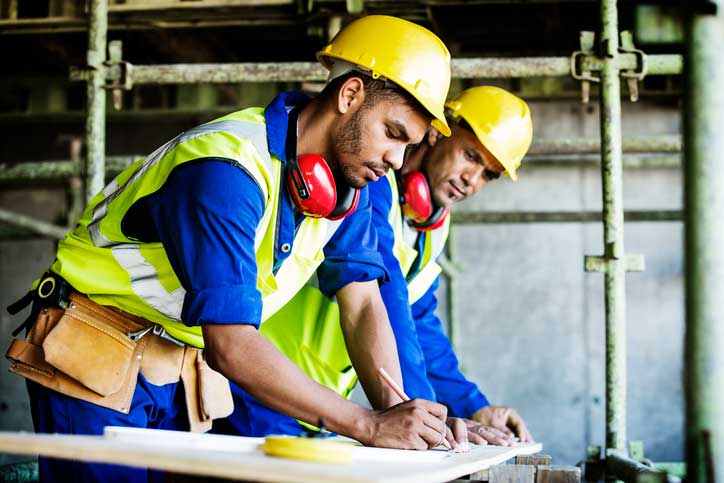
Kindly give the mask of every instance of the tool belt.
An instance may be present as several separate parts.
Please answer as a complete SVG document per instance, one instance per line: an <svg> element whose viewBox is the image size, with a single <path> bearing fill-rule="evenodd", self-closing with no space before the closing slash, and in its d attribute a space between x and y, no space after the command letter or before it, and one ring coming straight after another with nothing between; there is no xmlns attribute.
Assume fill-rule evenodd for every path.
<svg viewBox="0 0 724 483"><path fill-rule="evenodd" d="M77 293L59 276L48 272L43 276L37 290L9 308L11 312L33 303L32 315L16 332L23 328L29 329L24 340L14 338L5 356L11 361L10 371L20 375L54 391L126 414L130 411L130 407L140 371L149 383L158 386L183 381L190 430L196 432L209 431L213 419L229 416L234 408L228 381L224 376L210 368L204 359L202 350L181 343L168 336L161 326L112 307L102 306Z"/></svg>

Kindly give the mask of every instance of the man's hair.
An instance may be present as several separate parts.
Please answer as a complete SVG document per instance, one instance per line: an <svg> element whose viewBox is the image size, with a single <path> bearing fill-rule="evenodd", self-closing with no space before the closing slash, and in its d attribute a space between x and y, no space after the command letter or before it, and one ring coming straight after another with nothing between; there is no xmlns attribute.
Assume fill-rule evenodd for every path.
<svg viewBox="0 0 724 483"><path fill-rule="evenodd" d="M475 135L475 132L468 122L461 116L453 117L448 111L444 114L449 125L451 124L455 124L460 127L466 129Z"/></svg>
<svg viewBox="0 0 724 483"><path fill-rule="evenodd" d="M339 91L340 87L349 79L353 77L358 77L363 81L365 96L365 100L363 105L363 109L374 107L379 101L388 100L401 101L412 108L426 116L432 118L427 109L413 96L408 92L393 82L383 78L374 79L369 75L356 71L351 71L335 78L328 83L318 96L319 99L326 101L335 97Z"/></svg>

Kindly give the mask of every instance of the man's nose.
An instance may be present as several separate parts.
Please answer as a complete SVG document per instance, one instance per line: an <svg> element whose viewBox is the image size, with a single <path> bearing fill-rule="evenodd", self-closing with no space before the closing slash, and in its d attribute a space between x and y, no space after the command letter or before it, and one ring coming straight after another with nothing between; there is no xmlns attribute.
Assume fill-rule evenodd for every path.
<svg viewBox="0 0 724 483"><path fill-rule="evenodd" d="M385 163L389 165L392 169L397 170L401 168L404 161L404 156L406 151L405 146L398 147L396 146L388 150L385 155L384 158Z"/></svg>
<svg viewBox="0 0 724 483"><path fill-rule="evenodd" d="M474 189L479 183L484 182L483 175L482 177L483 170L482 168L478 169L477 169L463 171L461 178L466 185L471 187Z"/></svg>

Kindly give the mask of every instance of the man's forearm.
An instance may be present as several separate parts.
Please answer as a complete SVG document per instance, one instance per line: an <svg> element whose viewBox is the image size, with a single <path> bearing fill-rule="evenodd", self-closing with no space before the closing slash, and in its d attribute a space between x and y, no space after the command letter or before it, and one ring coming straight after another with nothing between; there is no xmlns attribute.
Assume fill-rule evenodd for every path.
<svg viewBox="0 0 724 483"><path fill-rule="evenodd" d="M402 379L395 340L376 281L350 284L337 291L337 298L340 308L340 322L348 353L369 401L375 409L384 409L402 401L381 379L376 372L382 366L402 387Z"/></svg>
<svg viewBox="0 0 724 483"><path fill-rule="evenodd" d="M365 442L369 440L371 430L368 426L369 418L369 411L343 398L332 391L316 383L264 338L253 326L243 325L206 325L203 329L206 348L206 358L210 365L270 408L311 424L318 425L320 417L324 419L325 427L331 431Z"/></svg>

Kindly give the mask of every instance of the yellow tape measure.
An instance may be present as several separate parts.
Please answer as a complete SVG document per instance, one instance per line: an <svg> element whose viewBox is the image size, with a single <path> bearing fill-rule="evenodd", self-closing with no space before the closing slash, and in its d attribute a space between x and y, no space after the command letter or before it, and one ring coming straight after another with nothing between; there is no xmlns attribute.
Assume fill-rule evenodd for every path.
<svg viewBox="0 0 724 483"><path fill-rule="evenodd" d="M284 436L267 436L262 447L264 453L273 456L319 462L341 464L350 464L352 461L352 454L354 445L346 443L332 441L324 439Z"/></svg>

